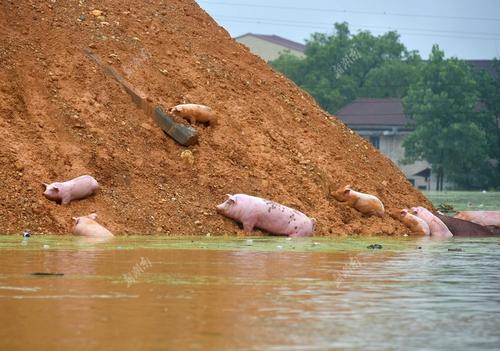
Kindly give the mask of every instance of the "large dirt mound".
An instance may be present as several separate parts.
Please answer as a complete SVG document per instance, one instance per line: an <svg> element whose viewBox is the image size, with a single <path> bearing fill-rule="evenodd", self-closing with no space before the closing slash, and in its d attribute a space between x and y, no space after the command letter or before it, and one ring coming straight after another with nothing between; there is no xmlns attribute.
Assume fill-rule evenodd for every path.
<svg viewBox="0 0 500 351"><path fill-rule="evenodd" d="M26 227L40 233L70 233L72 216L98 212L101 222L116 233L204 234L241 233L235 223L215 213L214 206L224 200L226 193L247 193L268 198L299 209L318 220L317 235L357 233L405 233L407 229L390 218L363 218L359 213L336 202L329 194L329 190L349 183L356 189L378 195L388 208L430 204L405 179L395 165L336 119L323 112L309 96L234 40L193 1L183 0L131 2L114 0L102 1L71 0L31 1L0 1L0 232L17 234ZM219 116L219 125L212 127L197 126L200 144L189 148L196 159L193 165L183 161L179 155L186 149L165 136L148 115L136 108L122 88L83 54L83 47L90 47L151 101L166 107L185 102L203 103L211 106ZM96 196L64 207L48 201L42 195L41 183L68 179L83 174L93 174L103 186Z"/></svg>

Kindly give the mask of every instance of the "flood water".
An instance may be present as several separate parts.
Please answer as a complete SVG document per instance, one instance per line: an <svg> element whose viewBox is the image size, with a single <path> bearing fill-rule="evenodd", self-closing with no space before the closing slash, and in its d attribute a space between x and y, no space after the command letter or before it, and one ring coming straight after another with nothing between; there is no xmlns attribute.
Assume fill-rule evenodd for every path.
<svg viewBox="0 0 500 351"><path fill-rule="evenodd" d="M17 237L0 236L0 350L273 350L500 350L500 238L454 238L448 241L419 241L412 239L391 240L384 238L352 239L218 238L177 239L157 237L116 238L106 243L90 243L67 237L33 237L27 240ZM368 249L367 244L382 243L382 249ZM60 273L64 275L31 275L37 273Z"/></svg>

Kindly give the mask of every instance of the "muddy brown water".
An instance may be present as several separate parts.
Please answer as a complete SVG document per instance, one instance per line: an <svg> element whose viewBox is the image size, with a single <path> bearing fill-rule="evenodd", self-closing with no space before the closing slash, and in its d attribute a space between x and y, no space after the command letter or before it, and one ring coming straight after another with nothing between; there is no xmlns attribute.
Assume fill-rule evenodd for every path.
<svg viewBox="0 0 500 351"><path fill-rule="evenodd" d="M64 237L21 238L0 237L0 350L366 350L499 350L500 343L500 240L496 238L467 239L463 238L446 241L389 240L380 238L358 239L321 239L287 240L283 238L216 238L178 239L151 237L145 238L117 238L105 243L90 243ZM365 247L374 243L382 243L382 250L370 250ZM31 275L35 273L63 273L59 276Z"/></svg>

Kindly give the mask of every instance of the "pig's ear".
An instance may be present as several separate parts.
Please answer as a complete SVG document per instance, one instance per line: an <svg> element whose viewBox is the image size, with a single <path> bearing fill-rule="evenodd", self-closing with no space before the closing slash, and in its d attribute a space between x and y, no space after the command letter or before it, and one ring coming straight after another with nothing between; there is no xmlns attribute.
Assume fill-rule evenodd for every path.
<svg viewBox="0 0 500 351"><path fill-rule="evenodd" d="M93 213L87 216L87 217L93 220L96 220L97 218L97 214L95 213Z"/></svg>
<svg viewBox="0 0 500 351"><path fill-rule="evenodd" d="M403 208L400 212L401 215L404 216L408 213L408 210L404 209Z"/></svg>
<svg viewBox="0 0 500 351"><path fill-rule="evenodd" d="M351 190L352 189L346 188L345 188L343 192L344 194L348 194Z"/></svg>
<svg viewBox="0 0 500 351"><path fill-rule="evenodd" d="M75 223L75 225L78 221L78 217L72 217L72 219Z"/></svg>
<svg viewBox="0 0 500 351"><path fill-rule="evenodd" d="M54 185L51 190L54 190L55 192L59 192L60 188L58 187L60 186Z"/></svg>
<svg viewBox="0 0 500 351"><path fill-rule="evenodd" d="M45 183L42 183L42 186L44 190L46 190L49 184Z"/></svg>
<svg viewBox="0 0 500 351"><path fill-rule="evenodd" d="M227 194L225 195L228 196L228 200L232 202L232 203L236 203L237 198L236 197L235 195Z"/></svg>

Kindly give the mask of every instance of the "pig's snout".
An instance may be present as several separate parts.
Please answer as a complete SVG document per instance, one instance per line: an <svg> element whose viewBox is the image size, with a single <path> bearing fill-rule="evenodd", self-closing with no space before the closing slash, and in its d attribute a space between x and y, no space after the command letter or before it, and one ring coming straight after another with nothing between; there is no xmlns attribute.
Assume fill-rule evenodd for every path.
<svg viewBox="0 0 500 351"><path fill-rule="evenodd" d="M225 203L223 203L216 206L216 212L219 213L224 213L225 211Z"/></svg>

